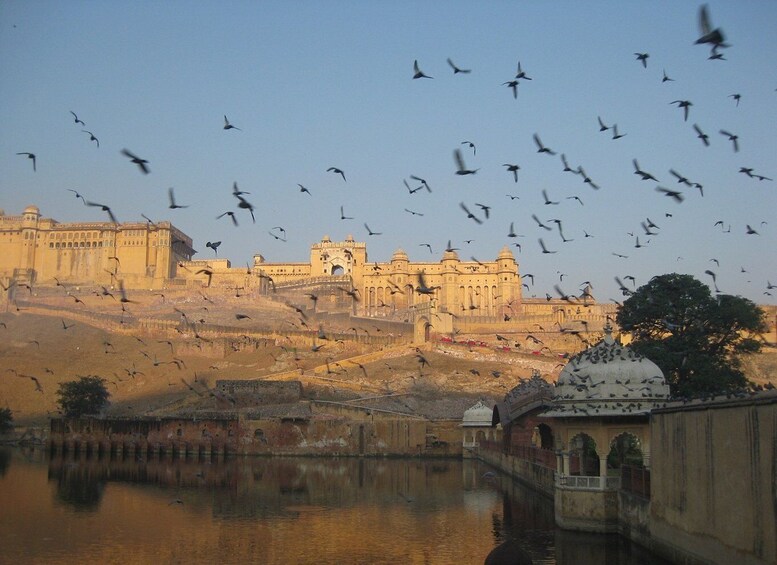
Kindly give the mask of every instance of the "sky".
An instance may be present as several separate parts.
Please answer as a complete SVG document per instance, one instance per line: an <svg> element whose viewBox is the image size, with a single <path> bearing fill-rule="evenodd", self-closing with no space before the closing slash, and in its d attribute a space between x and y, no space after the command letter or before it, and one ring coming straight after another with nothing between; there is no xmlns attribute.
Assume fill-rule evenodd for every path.
<svg viewBox="0 0 777 565"><path fill-rule="evenodd" d="M777 179L777 1L709 2L711 24L722 29L730 47L721 50L724 60L711 60L709 45L698 45L700 4L689 2L441 2L272 1L260 2L1 1L0 11L0 209L15 215L32 203L59 222L108 221L102 209L84 206L69 189L111 208L119 221L168 220L194 239L197 260L215 257L207 241L222 241L218 254L240 267L260 253L269 262L308 262L310 246L325 237L366 241L369 261L387 262L396 249L404 249L412 261L438 261L450 241L462 260L491 261L508 244L529 287L524 296L575 294L589 281L597 301L623 301L616 277L633 289L664 273L688 273L724 293L740 295L762 305L777 303L777 244L777 182L740 174L740 167L753 168L753 174ZM235 181L255 209L256 223L231 193ZM120 152L125 148L149 162L147 175ZM581 165L598 190L562 165L562 152L573 170ZM458 149L472 175L458 175L453 152ZM425 179L430 187L410 194L403 181L418 187L411 174ZM508 82L515 79L518 62L530 80L520 78L515 98ZM183 208L169 209L168 189L172 187ZM635 175L634 159L659 182ZM658 186L682 192L682 203L657 190ZM534 134L558 155L538 152ZM687 122L676 100L691 100ZM612 129L600 131L598 118L624 136L613 140ZM694 123L710 138L708 148L696 135ZM429 78L413 79L415 60ZM239 226L217 215L234 210ZM671 169L704 189L678 182ZM739 152L721 129L738 136ZM519 165L517 183L505 164ZM455 74L447 59L470 72ZM18 152L35 153L37 172L28 158ZM648 53L645 68L635 53ZM224 129L224 116L238 129ZM467 217L462 204L482 223ZM341 168L346 178L327 170Z"/></svg>

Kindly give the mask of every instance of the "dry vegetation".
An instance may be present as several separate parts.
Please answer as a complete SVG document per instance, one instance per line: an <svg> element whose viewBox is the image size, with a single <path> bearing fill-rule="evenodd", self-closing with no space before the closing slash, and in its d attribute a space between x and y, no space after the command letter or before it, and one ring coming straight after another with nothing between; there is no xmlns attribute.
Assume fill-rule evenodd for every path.
<svg viewBox="0 0 777 565"><path fill-rule="evenodd" d="M161 415L183 410L220 408L218 399L209 394L218 379L301 379L305 398L338 401L361 399L372 407L435 418L458 417L480 397L494 402L536 368L549 380L554 380L563 365L557 357L504 352L492 348L455 345L427 345L420 349L410 346L372 345L355 341L315 338L318 324L312 323L308 334L286 335L258 331L262 327L292 328L301 319L295 311L279 303L255 296L250 300L213 291L198 295L168 292L164 297L155 292L134 293L128 307L135 317L178 321L182 310L192 322L205 318L207 322L233 326L246 333L220 337L203 329L199 340L189 331L181 333L173 327L138 332L120 325L85 320L84 312L121 314L119 302L82 291L83 304L77 304L59 289L31 298L17 311L11 304L0 320L0 406L12 408L16 425L44 425L48 417L57 415L57 385L86 374L104 377L112 397L108 415ZM774 378L777 367L777 350L771 348L745 363L750 378L762 384ZM347 328L324 327L324 333L333 336ZM68 308L62 311L42 310L36 304ZM237 321L236 312L251 316ZM324 346L313 352L313 344Z"/></svg>

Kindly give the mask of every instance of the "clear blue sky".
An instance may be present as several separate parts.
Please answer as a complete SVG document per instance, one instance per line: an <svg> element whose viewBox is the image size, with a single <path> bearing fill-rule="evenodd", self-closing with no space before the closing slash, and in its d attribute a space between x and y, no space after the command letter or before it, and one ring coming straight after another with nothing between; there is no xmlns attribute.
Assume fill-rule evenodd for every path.
<svg viewBox="0 0 777 565"><path fill-rule="evenodd" d="M218 253L239 266L260 252L270 262L307 261L310 245L326 235L337 241L349 234L367 243L370 261L387 261L395 249L403 248L413 260L439 260L449 238L463 259L493 260L504 245L512 245L522 273L536 275L530 295L545 296L557 282L566 293L578 293L582 281L591 281L598 300L622 299L613 277L635 276L638 286L658 274L681 271L713 284L705 269L716 271L719 290L764 303L777 303L777 288L765 295L768 280L777 285L777 182L759 181L738 172L741 166L777 180L777 2L709 2L712 24L722 28L731 47L723 51L726 60L709 60L709 47L697 45L699 3L683 2L61 2L4 0L0 12L0 208L15 215L31 203L61 222L107 220L100 209L84 207L67 188L112 207L119 220L168 219L194 238L198 259L214 256L205 241L223 241ZM575 167L582 165L599 190L563 169L560 157L537 153L533 133ZM256 208L256 225L230 193L235 180ZM409 194L402 183L413 174L426 179L434 192ZM457 176L452 151L458 147L477 175ZM516 99L504 83L514 78L518 60L532 81L520 80ZM147 176L119 152L123 147L150 161ZM681 190L686 200L678 204L655 190L657 185ZM597 117L627 135L616 140L598 128ZM704 186L704 192L678 183L669 168ZM661 182L643 181L634 173L633 159ZM692 100L688 122L672 100ZM168 210L168 187L187 208ZM237 212L239 227L215 216L229 209ZM462 201L484 221L476 225L458 206ZM286 243L267 234L275 225L286 229ZM696 122L710 137L706 148L691 127ZM35 152L38 172L16 152ZM738 154L720 128L740 136ZM415 59L430 79L412 80ZM660 226L647 236L640 224L648 218ZM516 184L503 163L521 165ZM454 75L446 58L473 72ZM326 170L333 166L344 170L348 182ZM549 219L561 219L566 243ZM222 129L224 115L242 131ZM554 231L545 231L531 219L534 213ZM101 143L99 149L81 129L91 130ZM507 238L511 221L521 237ZM488 220L475 203L491 206ZM650 53L644 69L636 52ZM558 204L544 204L543 189ZM354 220L340 220L340 205ZM541 253L539 237L554 254ZM383 235L368 236L364 223ZM87 124L75 124L70 110ZM747 235L748 223L760 235ZM675 81L662 82L663 70ZM312 193L299 193L298 182Z"/></svg>

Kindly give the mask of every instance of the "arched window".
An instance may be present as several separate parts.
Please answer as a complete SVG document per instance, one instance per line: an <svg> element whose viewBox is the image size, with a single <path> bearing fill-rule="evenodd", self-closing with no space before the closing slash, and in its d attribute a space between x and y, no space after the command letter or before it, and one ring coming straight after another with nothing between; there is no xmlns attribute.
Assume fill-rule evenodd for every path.
<svg viewBox="0 0 777 565"><path fill-rule="evenodd" d="M333 265L332 267L331 274L334 276L339 276L344 275L344 270L342 266L338 265Z"/></svg>
<svg viewBox="0 0 777 565"><path fill-rule="evenodd" d="M642 450L639 439L634 435L628 432L624 432L614 437L610 445L611 448L607 458L607 464L608 468L618 469L624 465L639 467L644 466Z"/></svg>

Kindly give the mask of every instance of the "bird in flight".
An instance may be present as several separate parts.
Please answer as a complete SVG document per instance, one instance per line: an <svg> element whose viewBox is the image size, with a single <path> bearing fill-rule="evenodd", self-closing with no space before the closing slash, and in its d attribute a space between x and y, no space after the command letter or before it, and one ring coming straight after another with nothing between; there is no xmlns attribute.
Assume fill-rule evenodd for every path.
<svg viewBox="0 0 777 565"><path fill-rule="evenodd" d="M188 205L180 205L176 204L174 194L173 188L172 187L168 189L168 194L170 203L168 207L171 209L186 208L188 208Z"/></svg>
<svg viewBox="0 0 777 565"><path fill-rule="evenodd" d="M699 25L701 36L695 42L695 44L701 44L708 43L713 46L713 55L716 51L716 49L729 46L724 43L725 39L724 34L720 28L712 29L706 3L699 8Z"/></svg>
<svg viewBox="0 0 777 565"><path fill-rule="evenodd" d="M503 164L507 169L508 172L512 172L513 173L514 181L516 184L518 181L518 171L521 167L519 165L504 163L506 164Z"/></svg>
<svg viewBox="0 0 777 565"><path fill-rule="evenodd" d="M468 175L475 174L479 169L467 169L464 162L460 149L456 148L454 151L454 159L457 165L456 175Z"/></svg>
<svg viewBox="0 0 777 565"><path fill-rule="evenodd" d="M527 80L532 80L531 78L527 76L525 72L523 70L520 62L519 60L515 77L518 80L522 79Z"/></svg>
<svg viewBox="0 0 777 565"><path fill-rule="evenodd" d="M344 181L347 182L344 172L340 169L336 167L329 167L326 172L334 172L332 173L341 175Z"/></svg>
<svg viewBox="0 0 777 565"><path fill-rule="evenodd" d="M413 79L426 78L432 79L433 77L429 76L422 72L420 68L417 60L414 60L414 74Z"/></svg>
<svg viewBox="0 0 777 565"><path fill-rule="evenodd" d="M705 146L709 146L710 145L709 140L709 136L703 132L697 124L694 124L693 127L697 134L697 137L702 140Z"/></svg>
<svg viewBox="0 0 777 565"><path fill-rule="evenodd" d="M449 65L453 70L454 74L463 73L463 74L467 74L471 72L471 69L462 69L455 65L451 58L447 58L447 62ZM413 77L416 78L418 77Z"/></svg>
<svg viewBox="0 0 777 565"><path fill-rule="evenodd" d="M219 219L225 216L229 216L234 226L238 226L238 223L234 212L230 211L227 211L223 213L216 217L216 219Z"/></svg>
<svg viewBox="0 0 777 565"><path fill-rule="evenodd" d="M634 174L636 174L640 176L642 180L652 180L656 182L659 182L653 175L645 171L641 170L639 166L636 158L634 158L633 163L635 170Z"/></svg>
<svg viewBox="0 0 777 565"><path fill-rule="evenodd" d="M148 174L149 170L147 166L148 161L139 157L135 155L125 148L120 152L124 155L130 159L132 163L136 164L144 174Z"/></svg>
<svg viewBox="0 0 777 565"><path fill-rule="evenodd" d="M538 148L538 153L547 153L551 155L556 155L556 153L549 148L543 145L543 144L537 133L533 133L533 138Z"/></svg>
<svg viewBox="0 0 777 565"><path fill-rule="evenodd" d="M17 155L26 155L32 161L34 173L36 170L36 156L34 153L26 152L18 152Z"/></svg>
<svg viewBox="0 0 777 565"><path fill-rule="evenodd" d="M241 196L239 195L235 195L238 200L238 207L243 209L247 209L250 211L252 218L254 224L255 222L254 209L253 205Z"/></svg>
<svg viewBox="0 0 777 565"><path fill-rule="evenodd" d="M675 80L669 77L664 68L663 73L662 83L665 82L673 81Z"/></svg>
<svg viewBox="0 0 777 565"><path fill-rule="evenodd" d="M615 140L619 139L625 136L627 134L620 134L619 135L617 123L612 126L613 132L612 139Z"/></svg>
<svg viewBox="0 0 777 565"><path fill-rule="evenodd" d="M479 207L484 213L486 218L487 220L490 216L490 211L491 207L483 204L477 203L474 204Z"/></svg>
<svg viewBox="0 0 777 565"><path fill-rule="evenodd" d="M118 223L118 222L111 209L106 205L86 200L84 200L85 205L93 207L100 207L103 211L107 212L110 218L113 223Z"/></svg>
<svg viewBox="0 0 777 565"><path fill-rule="evenodd" d="M312 196L312 195L308 189L304 186L298 183L298 185L296 185L300 188L300 192L302 193L306 193Z"/></svg>
<svg viewBox="0 0 777 565"><path fill-rule="evenodd" d="M237 197L244 194L250 194L250 192L238 190L238 186L236 181L234 181L233 184L233 189L232 194Z"/></svg>
<svg viewBox="0 0 777 565"><path fill-rule="evenodd" d="M739 105L739 103L741 99L741 94L735 93L735 94L728 95L735 100L737 108Z"/></svg>
<svg viewBox="0 0 777 565"><path fill-rule="evenodd" d="M223 128L224 130L235 129L239 131L243 131L241 129L231 124L228 119L226 115L224 115L224 124Z"/></svg>
<svg viewBox="0 0 777 565"><path fill-rule="evenodd" d="M482 224L482 220L481 220L475 216L472 212L470 212L466 205L462 202L460 202L460 208L467 214L467 218L474 220L477 224Z"/></svg>
<svg viewBox="0 0 777 565"><path fill-rule="evenodd" d="M426 188L427 192L431 193L432 192L430 187L426 180L420 177L414 175L410 175L410 178L419 182L423 185L422 186Z"/></svg>
<svg viewBox="0 0 777 565"><path fill-rule="evenodd" d="M543 254L549 254L556 253L556 251L552 251L547 249L542 238L539 238L538 241L540 245Z"/></svg>
<svg viewBox="0 0 777 565"><path fill-rule="evenodd" d="M218 254L218 248L221 244L221 241L217 241L213 242L208 241L207 243L206 241L206 247L211 248L217 256Z"/></svg>
<svg viewBox="0 0 777 565"><path fill-rule="evenodd" d="M677 104L679 108L683 108L684 112L684 121L687 121L689 112L689 108L693 105L691 101L687 100L675 100L669 104Z"/></svg>
<svg viewBox="0 0 777 565"><path fill-rule="evenodd" d="M647 60L649 57L649 53L639 53L637 52L633 54L636 56L636 60L641 62L644 68L648 67L647 66Z"/></svg>
<svg viewBox="0 0 777 565"><path fill-rule="evenodd" d="M368 223L364 223L364 226L368 233L368 236L381 235L382 235L382 232L375 232L371 230L367 224Z"/></svg>
<svg viewBox="0 0 777 565"><path fill-rule="evenodd" d="M602 132L607 130L610 129L610 126L607 126L603 121L599 115L597 118L599 125L599 131Z"/></svg>
<svg viewBox="0 0 777 565"><path fill-rule="evenodd" d="M462 140L461 145L467 145L471 148L473 149L473 156L476 155L476 146L473 142L469 141L463 141Z"/></svg>
<svg viewBox="0 0 777 565"><path fill-rule="evenodd" d="M544 199L544 204L547 205L558 205L560 201L551 201L548 196L546 188L542 190L542 195Z"/></svg>
<svg viewBox="0 0 777 565"><path fill-rule="evenodd" d="M677 182L685 185L691 187L692 183L684 176L673 169L670 169L669 171L671 175L678 179Z"/></svg>
<svg viewBox="0 0 777 565"><path fill-rule="evenodd" d="M721 134L728 137L731 142L732 140L734 152L739 152L738 136L731 133L725 130L720 129L720 134Z"/></svg>
<svg viewBox="0 0 777 565"><path fill-rule="evenodd" d="M340 219L343 220L344 220L355 219L352 217L345 216L344 211L344 207L342 206L340 206L340 211L341 215Z"/></svg>
<svg viewBox="0 0 777 565"><path fill-rule="evenodd" d="M512 89L514 99L517 99L517 88L519 84L519 80L514 80L510 81L505 81L502 85Z"/></svg>
<svg viewBox="0 0 777 565"><path fill-rule="evenodd" d="M92 141L96 142L98 149L100 145L98 138L91 132L87 130L81 130L81 131L89 134L90 136L90 141Z"/></svg>
<svg viewBox="0 0 777 565"><path fill-rule="evenodd" d="M656 186L656 191L663 193L666 196L673 198L676 202L681 203L684 199L682 193L678 191L673 191L669 189L660 186Z"/></svg>
<svg viewBox="0 0 777 565"><path fill-rule="evenodd" d="M538 225L540 227L548 231L552 231L552 228L542 223L536 215L537 214L532 214L532 218Z"/></svg>
<svg viewBox="0 0 777 565"><path fill-rule="evenodd" d="M85 123L81 120L78 117L73 111L70 111L71 114L74 118L74 123L76 124L80 124L85 127Z"/></svg>

